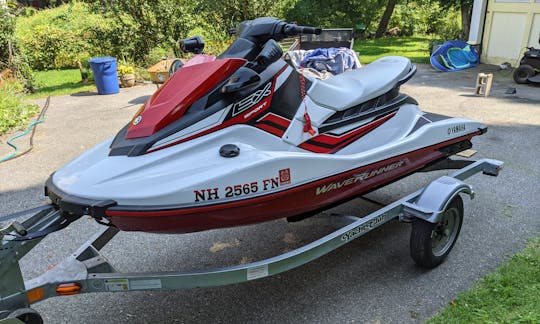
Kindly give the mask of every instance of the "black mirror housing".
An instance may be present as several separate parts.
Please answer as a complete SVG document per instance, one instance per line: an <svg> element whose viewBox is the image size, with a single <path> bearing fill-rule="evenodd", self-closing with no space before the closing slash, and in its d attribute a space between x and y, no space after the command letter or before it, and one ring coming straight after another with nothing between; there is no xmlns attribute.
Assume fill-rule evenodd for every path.
<svg viewBox="0 0 540 324"><path fill-rule="evenodd" d="M269 39L265 44L258 56L255 59L258 65L266 67L275 62L283 56L283 51L281 47L274 39Z"/></svg>
<svg viewBox="0 0 540 324"><path fill-rule="evenodd" d="M205 45L203 41L201 36L196 36L192 37L183 39L180 43L180 47L183 52L189 53L200 54L203 52L204 46Z"/></svg>
<svg viewBox="0 0 540 324"><path fill-rule="evenodd" d="M246 89L256 85L260 82L261 78L259 74L253 70L249 68L245 67L240 67L230 78L226 84L222 87L221 92L224 93L232 93Z"/></svg>

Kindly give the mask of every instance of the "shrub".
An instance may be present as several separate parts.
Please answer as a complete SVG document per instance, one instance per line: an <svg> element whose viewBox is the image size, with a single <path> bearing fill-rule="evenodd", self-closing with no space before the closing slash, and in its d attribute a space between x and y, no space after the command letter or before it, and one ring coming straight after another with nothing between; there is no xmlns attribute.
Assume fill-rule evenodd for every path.
<svg viewBox="0 0 540 324"><path fill-rule="evenodd" d="M188 36L201 35L205 43L204 52L208 54L217 55L221 53L229 46L232 41L232 39L223 28L223 26L216 25L204 20L199 17L199 21L196 25L196 27L189 31Z"/></svg>
<svg viewBox="0 0 540 324"><path fill-rule="evenodd" d="M145 66L149 67L155 64L160 61L164 58L169 58L176 57L172 48L166 48L158 46L149 51L149 52L141 63Z"/></svg>
<svg viewBox="0 0 540 324"><path fill-rule="evenodd" d="M449 10L447 14L442 16L436 23L434 27L434 33L440 37L445 40L450 40L459 39L463 37L461 22L461 16L457 9L453 8L454 9Z"/></svg>
<svg viewBox="0 0 540 324"><path fill-rule="evenodd" d="M38 107L27 103L22 94L23 87L20 83L14 82L3 82L0 88L0 134L4 133L15 127L19 127L25 125L28 121L30 117L38 112Z"/></svg>
<svg viewBox="0 0 540 324"><path fill-rule="evenodd" d="M376 0L353 0L337 1L315 0L296 0L294 1L289 1L289 5L283 9L286 20L291 21L296 21L302 25L318 26L328 28L336 27L351 28L358 24L365 24L369 30L377 27L373 25L378 22L377 17L381 11L380 1Z"/></svg>
<svg viewBox="0 0 540 324"><path fill-rule="evenodd" d="M180 40L186 37L189 30L193 29L195 25L195 20L192 15L197 3L191 1L161 0L154 1L136 0L117 0L113 1L105 0L100 0L96 8L100 8L105 11L108 16L113 17L123 26L128 27L118 34L123 36L125 44L130 44L130 50L127 54L127 59L136 62L142 62L152 49L156 47L170 47L178 54Z"/></svg>
<svg viewBox="0 0 540 324"><path fill-rule="evenodd" d="M15 22L14 7L6 8L8 7L0 7L0 73L5 69L8 69L14 73L14 77L31 90L32 89L31 80L32 82L31 70L26 57L19 49L18 42L15 36Z"/></svg>
<svg viewBox="0 0 540 324"><path fill-rule="evenodd" d="M458 39L461 31L460 18L458 11L455 7L443 8L439 2L423 0L411 2L396 5L393 15L388 26L397 27L401 29L403 35L434 35L444 39Z"/></svg>
<svg viewBox="0 0 540 324"><path fill-rule="evenodd" d="M120 76L130 74L135 74L135 69L133 66L129 65L119 64L117 68L118 73Z"/></svg>
<svg viewBox="0 0 540 324"><path fill-rule="evenodd" d="M21 47L33 68L38 70L76 67L78 61L83 61L92 56L110 55L116 56L121 54L123 44L118 35L122 34L122 27L113 19L92 12L90 6L84 3L74 2L53 9L43 10L32 15L17 17L16 34L21 43Z"/></svg>
<svg viewBox="0 0 540 324"><path fill-rule="evenodd" d="M0 7L0 57L3 62L9 55L9 44L12 40L15 29L15 21L14 17L6 8Z"/></svg>

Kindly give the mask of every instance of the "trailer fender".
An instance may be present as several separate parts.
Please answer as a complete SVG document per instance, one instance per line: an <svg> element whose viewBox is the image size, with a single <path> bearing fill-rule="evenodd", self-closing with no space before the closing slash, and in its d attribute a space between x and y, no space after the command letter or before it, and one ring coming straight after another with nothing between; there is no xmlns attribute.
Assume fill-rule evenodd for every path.
<svg viewBox="0 0 540 324"><path fill-rule="evenodd" d="M405 217L409 219L414 218L419 218L432 223L438 223L442 213L455 196L461 193L465 193L469 195L472 200L474 197L474 192L471 186L457 179L447 176L443 176L428 184L420 194L416 200L403 202L403 213Z"/></svg>

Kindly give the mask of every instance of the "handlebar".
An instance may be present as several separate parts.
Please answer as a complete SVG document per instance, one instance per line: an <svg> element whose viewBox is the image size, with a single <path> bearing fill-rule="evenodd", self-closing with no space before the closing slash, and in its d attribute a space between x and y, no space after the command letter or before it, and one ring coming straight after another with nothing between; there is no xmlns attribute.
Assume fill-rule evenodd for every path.
<svg viewBox="0 0 540 324"><path fill-rule="evenodd" d="M236 32L238 39L242 39L250 41L256 49L260 50L265 43L269 40L272 39L276 41L280 41L288 37L292 37L301 34L314 34L319 35L323 29L315 27L299 26L293 23L287 23L277 18L269 17L261 17L251 20L244 21L240 23ZM248 45L245 44L239 47L243 48Z"/></svg>
<svg viewBox="0 0 540 324"><path fill-rule="evenodd" d="M302 26L298 26L294 24L285 24L283 28L283 33L288 36L295 36L299 34L313 34L317 35L321 34L322 30L321 28L315 27Z"/></svg>

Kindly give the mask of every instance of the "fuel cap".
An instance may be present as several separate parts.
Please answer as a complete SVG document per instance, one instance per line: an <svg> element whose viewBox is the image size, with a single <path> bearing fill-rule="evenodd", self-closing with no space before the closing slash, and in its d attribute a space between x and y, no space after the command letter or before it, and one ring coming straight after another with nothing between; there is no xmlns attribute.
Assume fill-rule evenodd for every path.
<svg viewBox="0 0 540 324"><path fill-rule="evenodd" d="M223 145L220 149L220 155L223 157L229 158L238 156L240 153L240 148L237 146L233 144L225 144L227 145Z"/></svg>

